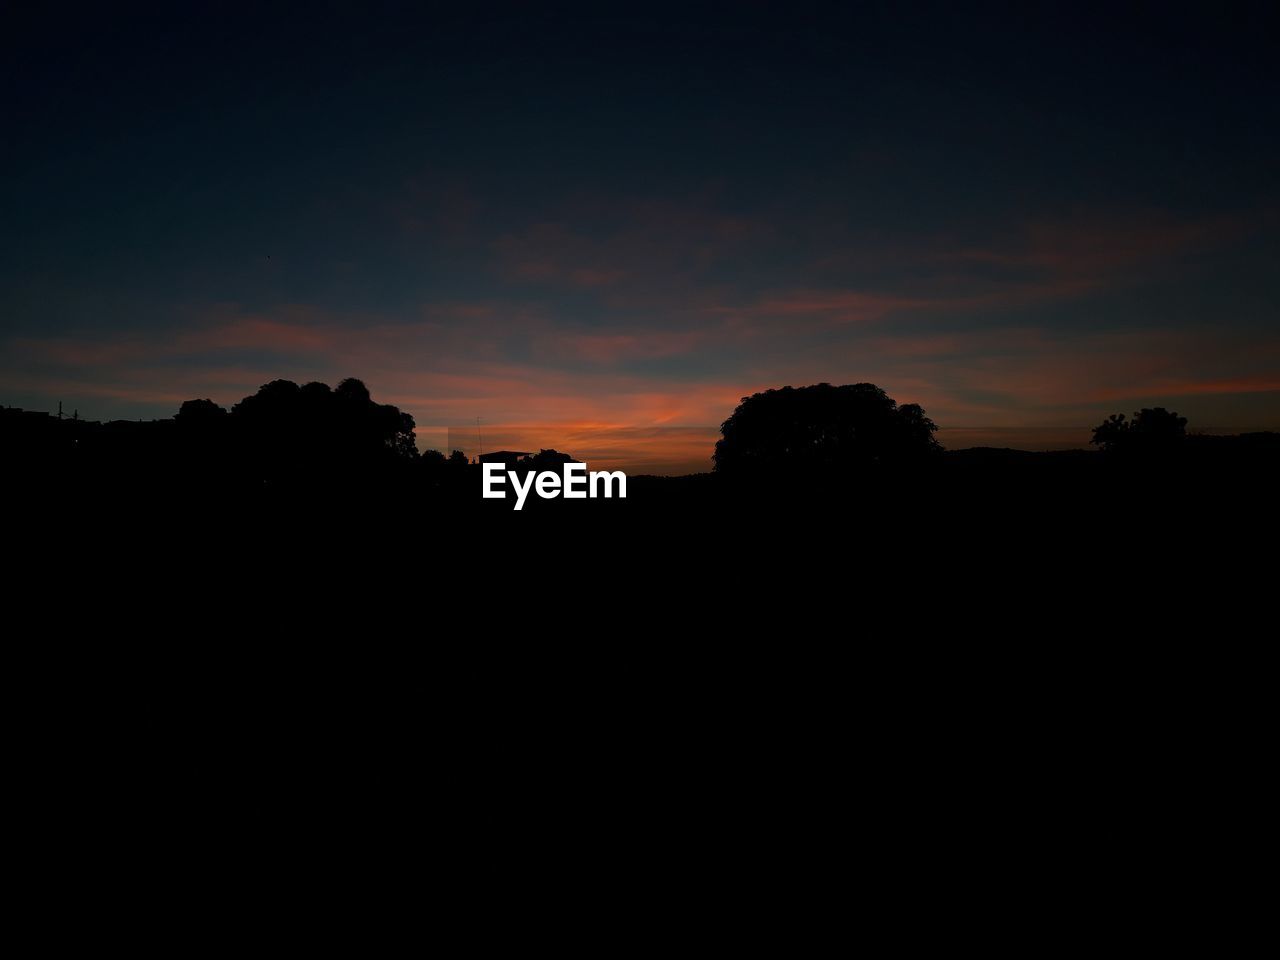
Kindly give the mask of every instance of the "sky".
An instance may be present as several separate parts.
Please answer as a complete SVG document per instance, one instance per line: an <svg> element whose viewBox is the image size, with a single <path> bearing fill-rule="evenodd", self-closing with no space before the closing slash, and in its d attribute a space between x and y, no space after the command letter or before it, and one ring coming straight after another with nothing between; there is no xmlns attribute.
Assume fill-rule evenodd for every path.
<svg viewBox="0 0 1280 960"><path fill-rule="evenodd" d="M374 396L414 415L421 448L461 446L556 448L601 465L661 474L707 470L719 425L745 395L786 384L876 382L898 401L923 404L945 446L1080 447L1106 414L1166 405L1207 433L1280 428L1280 83L1263 4L670 4L397 5L360 3L63 6L1 14L0 403L97 419L171 417L183 400L204 396L228 407L269 380L364 379Z"/></svg>

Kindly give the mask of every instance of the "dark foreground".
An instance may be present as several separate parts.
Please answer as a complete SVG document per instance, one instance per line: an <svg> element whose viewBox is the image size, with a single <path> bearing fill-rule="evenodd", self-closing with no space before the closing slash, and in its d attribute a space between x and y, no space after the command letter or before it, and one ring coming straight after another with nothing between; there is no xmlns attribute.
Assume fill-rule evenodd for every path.
<svg viewBox="0 0 1280 960"><path fill-rule="evenodd" d="M823 858L848 835L862 857L870 842L904 878L929 856L967 871L978 862L1020 878L1024 858L1079 859L1082 876L1120 849L1157 866L1188 855L1168 840L1203 811L1201 792L1222 792L1229 843L1240 804L1259 794L1248 782L1266 725L1275 581L1277 446L1274 438L1195 439L1175 457L1125 461L1095 453L1044 454L975 450L947 453L911 470L822 477L631 477L626 501L533 501L525 512L479 498L478 473L469 467L425 487L412 473L303 475L256 485L230 470L216 479L182 462L105 470L40 470L41 461L9 464L5 495L9 672L24 796L78 848L94 850L118 823L180 821L231 860L262 831L315 857L316 838L368 800L378 816L358 818L362 835L394 852L423 811L462 831L470 859L487 844L518 851L565 815L594 837L624 833L651 850L659 833L677 858L712 841L757 863L761 823ZM993 837L1009 834L1011 866L993 860Z"/></svg>
<svg viewBox="0 0 1280 960"><path fill-rule="evenodd" d="M434 579L485 594L555 573L567 591L592 578L635 592L705 585L704 609L723 588L764 578L826 580L854 592L863 573L916 579L925 593L958 579L979 580L990 570L992 595L1008 601L997 576L1027 577L1044 568L1086 578L1092 570L1120 577L1127 556L1143 562L1123 575L1168 575L1180 591L1197 589L1196 576L1216 576L1249 556L1244 573L1268 570L1276 529L1280 434L1190 438L1173 453L1143 458L1112 457L1099 452L1031 453L987 448L946 452L913 466L836 475L629 477L627 499L543 500L531 496L522 511L513 511L514 500L481 500L479 467L454 464L431 472L396 464L380 470L277 471L257 480L240 468L206 463L199 452L160 463L125 457L78 462L74 452L59 459L17 461L5 471L13 564L61 583L130 576L145 591L152 577L211 576L224 585L248 569L256 572L243 586L271 581L379 577L412 581L428 592ZM457 595L432 601L448 607Z"/></svg>

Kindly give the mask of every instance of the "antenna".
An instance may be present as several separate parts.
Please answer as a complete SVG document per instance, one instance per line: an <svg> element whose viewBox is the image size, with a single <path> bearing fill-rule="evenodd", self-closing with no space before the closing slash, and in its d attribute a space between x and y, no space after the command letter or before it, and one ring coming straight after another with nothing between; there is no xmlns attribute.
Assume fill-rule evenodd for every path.
<svg viewBox="0 0 1280 960"><path fill-rule="evenodd" d="M483 450L480 426L481 419L478 415L476 418L477 428L477 439L478 453L477 462L479 462L479 457L483 456Z"/></svg>

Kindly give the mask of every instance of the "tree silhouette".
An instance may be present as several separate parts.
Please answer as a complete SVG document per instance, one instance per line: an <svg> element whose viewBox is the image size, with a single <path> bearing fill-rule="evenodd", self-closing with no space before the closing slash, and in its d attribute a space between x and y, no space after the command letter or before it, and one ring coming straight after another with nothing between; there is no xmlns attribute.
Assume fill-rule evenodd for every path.
<svg viewBox="0 0 1280 960"><path fill-rule="evenodd" d="M289 380L274 380L233 406L230 419L243 472L254 483L284 483L292 487L372 482L378 471L417 459L413 418L392 405L376 404L365 385L357 379L343 380L336 390L318 381L301 387Z"/></svg>
<svg viewBox="0 0 1280 960"><path fill-rule="evenodd" d="M201 426L221 422L227 415L227 411L219 405L208 399L194 399L183 402L175 418L176 422L181 426Z"/></svg>
<svg viewBox="0 0 1280 960"><path fill-rule="evenodd" d="M1123 413L1110 415L1107 420L1093 429L1091 443L1097 445L1104 450L1113 450L1119 448L1127 437L1130 425Z"/></svg>
<svg viewBox="0 0 1280 960"><path fill-rule="evenodd" d="M1187 419L1162 407L1143 409L1134 413L1134 420L1127 420L1124 414L1114 414L1101 424L1094 428L1091 443L1108 452L1149 452L1173 449L1186 435Z"/></svg>
<svg viewBox="0 0 1280 960"><path fill-rule="evenodd" d="M358 405L364 405L371 402L371 396L366 386L361 380L354 378L346 378L340 382L334 393L338 398L347 403Z"/></svg>
<svg viewBox="0 0 1280 960"><path fill-rule="evenodd" d="M722 438L717 444L713 459L718 473L742 475L780 471L843 470L899 462L928 455L940 449L933 436L936 426L916 403L900 406L879 387L868 382L839 386L822 383L808 387L773 389L745 398L722 427Z"/></svg>

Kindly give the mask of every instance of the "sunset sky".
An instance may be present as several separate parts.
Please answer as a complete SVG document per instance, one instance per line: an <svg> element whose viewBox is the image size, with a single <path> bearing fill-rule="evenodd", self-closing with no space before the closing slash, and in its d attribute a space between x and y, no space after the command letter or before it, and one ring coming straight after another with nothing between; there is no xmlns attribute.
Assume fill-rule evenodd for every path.
<svg viewBox="0 0 1280 960"><path fill-rule="evenodd" d="M1207 432L1280 429L1280 90L1266 5L1184 7L1100 5L725 4L451 5L183 3L3 14L4 133L0 138L0 403L97 419L171 417L185 398L208 397L227 407L271 379L364 379L374 396L414 415L421 447L445 447L481 424L486 446L556 447L594 462L654 473L706 470L718 427L744 395L773 386L874 381L900 402L922 403L946 446L1082 447L1105 414L1164 404Z"/></svg>

